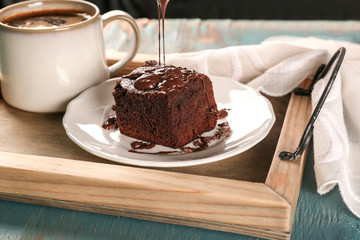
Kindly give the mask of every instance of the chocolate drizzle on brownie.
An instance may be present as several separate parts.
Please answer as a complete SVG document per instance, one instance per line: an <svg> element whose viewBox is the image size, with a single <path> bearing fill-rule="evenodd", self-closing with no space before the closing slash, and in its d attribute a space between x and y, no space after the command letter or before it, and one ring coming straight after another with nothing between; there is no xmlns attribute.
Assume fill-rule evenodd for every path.
<svg viewBox="0 0 360 240"><path fill-rule="evenodd" d="M172 66L172 65L161 66L155 61L146 61L145 66L139 68L135 70L131 73L122 77L134 81L134 85L135 89L144 91L144 93L150 90L167 91L173 89L177 89L184 86L185 82L187 82L189 78L196 78L200 73L184 68Z"/></svg>
<svg viewBox="0 0 360 240"><path fill-rule="evenodd" d="M144 74L136 79L134 83L135 88L139 89L140 90L148 90L156 88L158 84L159 84L161 80L159 76L154 73L144 73Z"/></svg>

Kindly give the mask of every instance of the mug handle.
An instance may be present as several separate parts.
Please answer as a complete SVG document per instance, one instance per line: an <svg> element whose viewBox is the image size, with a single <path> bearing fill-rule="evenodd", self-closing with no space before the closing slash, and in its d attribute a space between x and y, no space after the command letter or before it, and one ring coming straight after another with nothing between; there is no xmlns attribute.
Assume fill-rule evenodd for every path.
<svg viewBox="0 0 360 240"><path fill-rule="evenodd" d="M135 21L131 15L123 11L119 10L114 10L106 13L102 15L101 16L103 22L103 26L105 26L109 23L115 20L123 20L130 24L134 32L135 38L130 50L124 58L124 59L118 61L109 67L110 76L111 76L118 70L124 66L134 58L139 48L141 36L140 35L140 31Z"/></svg>

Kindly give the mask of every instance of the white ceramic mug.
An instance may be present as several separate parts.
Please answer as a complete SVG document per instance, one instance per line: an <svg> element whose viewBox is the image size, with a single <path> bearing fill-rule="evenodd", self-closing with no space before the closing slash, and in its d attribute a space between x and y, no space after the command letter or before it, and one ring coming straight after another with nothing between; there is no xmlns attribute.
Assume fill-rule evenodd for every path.
<svg viewBox="0 0 360 240"><path fill-rule="evenodd" d="M135 21L129 14L119 10L111 11L102 15L96 5L85 1L75 0L47 0L43 1L28 1L17 3L1 9L0 14L0 56L1 90L4 100L14 107L22 110L34 112L60 112L65 110L67 103L85 89L109 78L111 74L117 71L134 57L138 49L140 41L140 33ZM30 12L59 11L81 11L91 15L87 20L66 26L39 29L14 27L4 23L7 19L26 14ZM108 68L106 61L103 34L103 26L114 20L124 20L129 23L134 31L134 42L126 57Z"/></svg>

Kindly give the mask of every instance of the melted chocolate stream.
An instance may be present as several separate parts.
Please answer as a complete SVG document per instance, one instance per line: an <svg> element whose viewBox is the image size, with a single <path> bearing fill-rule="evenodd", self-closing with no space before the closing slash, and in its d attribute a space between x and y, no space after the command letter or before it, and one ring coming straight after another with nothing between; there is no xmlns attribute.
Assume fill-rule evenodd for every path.
<svg viewBox="0 0 360 240"><path fill-rule="evenodd" d="M164 65L165 67L165 43L164 38L165 40L164 33L165 13L167 5L169 1L170 0L157 0L158 6L158 23L159 33L158 37L159 45L159 65ZM163 62L161 62L161 39L162 41L162 48L163 46L162 52ZM162 31L162 40L161 37L161 29ZM160 27L161 23L163 25ZM161 14L161 18L160 16Z"/></svg>

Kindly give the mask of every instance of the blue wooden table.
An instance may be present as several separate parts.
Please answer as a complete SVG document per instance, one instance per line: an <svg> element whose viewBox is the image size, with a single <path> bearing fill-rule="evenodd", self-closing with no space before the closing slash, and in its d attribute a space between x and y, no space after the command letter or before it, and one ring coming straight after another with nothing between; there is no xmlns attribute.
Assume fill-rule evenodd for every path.
<svg viewBox="0 0 360 240"><path fill-rule="evenodd" d="M64 209L0 200L0 239L18 240L23 239L119 239L191 239L202 240L221 239L225 240L240 239L257 239L257 238L230 233L163 223L99 214ZM205 21L195 20L172 20L167 22L167 42L172 42L174 48L181 52L181 41L173 41L179 39L179 35L171 34L182 28L192 29L183 38L198 36L209 39L206 44L190 41L187 49L199 50L209 48L215 48L243 44L257 44L269 37L279 35L314 36L360 42L360 22L315 22L310 25L306 22L291 22L233 21L227 20L219 21L213 20ZM320 196L316 191L316 185L313 167L313 152L311 144L306 164L292 232L291 239L360 239L360 221L347 208L343 202L337 187L326 195ZM140 19L143 37L143 46L157 40L156 29L153 23L147 22ZM153 53L146 48L142 47L139 52L146 53ZM212 32L213 36L206 36L208 32ZM211 38L217 41L211 42ZM179 42L179 46L174 46Z"/></svg>

